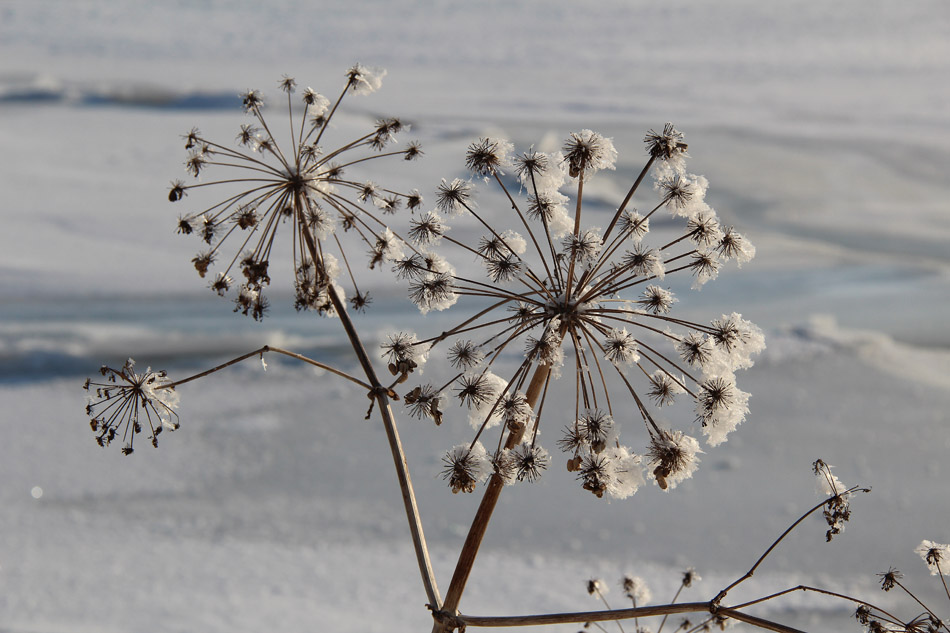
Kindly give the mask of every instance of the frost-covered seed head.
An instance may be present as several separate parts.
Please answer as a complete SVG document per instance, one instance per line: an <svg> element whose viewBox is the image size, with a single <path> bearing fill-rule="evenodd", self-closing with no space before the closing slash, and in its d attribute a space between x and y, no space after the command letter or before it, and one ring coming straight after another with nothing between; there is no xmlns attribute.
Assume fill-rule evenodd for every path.
<svg viewBox="0 0 950 633"><path fill-rule="evenodd" d="M509 156L513 148L511 143L503 139L483 138L469 146L465 159L466 167L476 175L483 176L490 176L501 172L501 168L509 166Z"/></svg>
<svg viewBox="0 0 950 633"><path fill-rule="evenodd" d="M445 454L442 459L444 466L442 473L443 478L447 480L454 493L462 492L469 493L474 492L477 483L486 479L493 469L490 460L481 444L476 442L474 446L464 444L456 446Z"/></svg>
<svg viewBox="0 0 950 633"><path fill-rule="evenodd" d="M347 71L348 86L354 93L362 95L371 94L381 87L382 79L387 73L385 69L367 67L357 63Z"/></svg>
<svg viewBox="0 0 950 633"><path fill-rule="evenodd" d="M658 133L651 129L643 140L647 145L648 151L652 157L663 160L667 160L681 154L685 153L688 147L684 140L684 135L674 128L673 123L666 123L662 133Z"/></svg>
<svg viewBox="0 0 950 633"><path fill-rule="evenodd" d="M421 246L428 246L436 244L445 233L447 228L438 214L430 211L423 214L418 218L410 221L410 228L408 232L409 237L417 244Z"/></svg>
<svg viewBox="0 0 950 633"><path fill-rule="evenodd" d="M622 233L628 236L635 241L640 241L649 231L649 219L642 216L634 209L626 209L621 216L618 222L618 226Z"/></svg>
<svg viewBox="0 0 950 633"><path fill-rule="evenodd" d="M689 181L677 174L660 182L659 187L664 203L676 209L684 209L694 197L694 192Z"/></svg>
<svg viewBox="0 0 950 633"><path fill-rule="evenodd" d="M919 546L914 550L926 563L930 571L931 575L950 575L950 545L937 543L929 540L923 540Z"/></svg>
<svg viewBox="0 0 950 633"><path fill-rule="evenodd" d="M658 252L654 249L648 247L640 243L636 243L632 250L626 251L621 261L623 267L629 270L632 274L642 277L662 277L664 273L662 261Z"/></svg>
<svg viewBox="0 0 950 633"><path fill-rule="evenodd" d="M147 428L151 434L148 438L153 447L157 447L159 434L165 429L173 431L181 426L176 412L179 402L178 395L164 371L153 371L149 368L139 374L135 370L135 361L129 358L120 370L104 366L100 367L100 373L104 378L104 382L95 382L91 379L85 380L83 387L87 392L86 414L90 416L90 427L96 435L96 442L105 448L119 437L123 443L122 454L133 454L135 437Z"/></svg>
<svg viewBox="0 0 950 633"><path fill-rule="evenodd" d="M689 266L691 268L696 279L693 285L694 288L699 288L707 281L715 279L718 274L720 263L714 251L698 250L692 254Z"/></svg>
<svg viewBox="0 0 950 633"><path fill-rule="evenodd" d="M597 594L601 596L607 593L609 589L606 583L601 579L590 579L587 583L587 592L591 595Z"/></svg>
<svg viewBox="0 0 950 633"><path fill-rule="evenodd" d="M697 573L695 569L691 567L688 567L683 574L681 583L683 587L690 588L694 582L698 582L702 580L701 576Z"/></svg>
<svg viewBox="0 0 950 633"><path fill-rule="evenodd" d="M581 177L585 180L601 169L614 169L617 153L611 140L591 131L586 129L578 133L571 133L563 147L564 159L568 166L570 177L575 178Z"/></svg>
<svg viewBox="0 0 950 633"><path fill-rule="evenodd" d="M516 474L515 476L518 481L524 481L533 482L540 478L543 471L546 470L550 462L550 458L547 451L539 446L530 446L526 444L521 444L513 450L512 455L513 461L516 467Z"/></svg>
<svg viewBox="0 0 950 633"><path fill-rule="evenodd" d="M638 348L635 338L625 329L611 330L604 340L603 345L605 358L616 365L636 363L639 359Z"/></svg>
<svg viewBox="0 0 950 633"><path fill-rule="evenodd" d="M636 575L632 577L628 575L622 579L621 585L627 598L631 600L635 606L644 606L650 601L652 594L648 586L644 580Z"/></svg>
<svg viewBox="0 0 950 633"><path fill-rule="evenodd" d="M458 340L452 346L449 351L448 357L453 366L462 370L468 370L473 368L483 361L484 355L473 341L469 340Z"/></svg>
<svg viewBox="0 0 950 633"><path fill-rule="evenodd" d="M723 237L723 233L719 225L718 219L712 213L705 211L701 211L689 219L687 223L687 234L692 242L703 247L708 247L718 244Z"/></svg>
<svg viewBox="0 0 950 633"><path fill-rule="evenodd" d="M684 336L677 345L677 350L680 354L681 358L690 365L701 367L710 361L714 352L713 344L708 338L695 332L691 332Z"/></svg>
<svg viewBox="0 0 950 633"><path fill-rule="evenodd" d="M548 169L548 160L546 155L530 150L515 158L514 162L517 176L522 183L527 184L531 182L532 178L536 178Z"/></svg>
<svg viewBox="0 0 950 633"><path fill-rule="evenodd" d="M647 393L654 401L659 406L666 406L673 403L676 396L686 392L680 381L674 380L672 376L663 370L658 370L649 377L650 387Z"/></svg>
<svg viewBox="0 0 950 633"><path fill-rule="evenodd" d="M436 204L438 209L443 212L453 214L458 214L464 211L470 203L471 193L472 188L470 184L460 179L455 179L448 183L444 178L436 191Z"/></svg>
<svg viewBox="0 0 950 633"><path fill-rule="evenodd" d="M250 112L254 110L258 110L262 107L264 102L261 93L255 90L249 90L241 95L243 106L246 112Z"/></svg>
<svg viewBox="0 0 950 633"><path fill-rule="evenodd" d="M691 477L697 468L699 461L697 454L701 452L697 440L679 431L672 431L662 430L651 436L650 448L647 454L649 459L648 468L652 467L652 474L659 487L664 490L675 488L678 483Z"/></svg>
<svg viewBox="0 0 950 633"><path fill-rule="evenodd" d="M479 373L465 374L459 380L459 387L456 392L461 404L465 405L469 408L479 408L490 402L493 394L493 389L485 373Z"/></svg>
<svg viewBox="0 0 950 633"><path fill-rule="evenodd" d="M409 297L418 307L423 314L433 310L440 311L452 306L456 301L458 296L455 292L452 275L446 272L427 275L419 281L409 285Z"/></svg>
<svg viewBox="0 0 950 633"><path fill-rule="evenodd" d="M576 423L576 428L584 442L588 446L596 453L602 453L607 446L608 441L615 437L615 424L612 416L601 410L594 410L586 413L579 418Z"/></svg>
<svg viewBox="0 0 950 633"><path fill-rule="evenodd" d="M520 258L512 254L487 258L485 261L486 272L491 280L496 283L506 283L517 279L522 270L522 264Z"/></svg>
<svg viewBox="0 0 950 633"><path fill-rule="evenodd" d="M219 283L240 267L248 286L235 301L237 311L260 318L265 312L266 302L261 293L270 280L267 265L279 230L292 232L293 264L290 270L295 288L295 308L316 309L329 315L345 298L335 287L327 285L328 249L344 248L340 238L326 244L338 220L347 232L356 228L354 240L369 248L371 266L400 257L402 242L379 219L380 214L394 213L411 200L421 201L417 194L399 194L367 180L364 184L342 179L343 167L399 153L372 153L393 140L395 134L406 127L398 119L386 117L377 121L374 131L336 148L322 146L323 134L346 92L368 92L378 87L383 72L356 65L347 72L347 88L328 114L330 102L309 87L300 96L306 108L302 117L292 106L292 94L296 91L297 81L286 75L277 83L287 102L292 144L280 148L281 135L273 136L271 132L282 128L265 122L263 96L253 89L241 94L244 109L254 122L241 124L234 149L206 139L196 127L185 136L187 155L185 170L196 178L214 169L225 173L211 182L190 187L174 182L168 200L178 201L195 186L233 187L220 201L201 212L179 218L178 231L183 234L197 234L210 248L192 259L196 269L203 278L230 234L245 232L241 239L247 254L216 257L229 264L211 285L215 293L225 293L229 284ZM351 303L359 310L369 304L368 295L358 289L352 271L349 277L354 286ZM328 161L335 157L342 160L343 166Z"/></svg>
<svg viewBox="0 0 950 633"><path fill-rule="evenodd" d="M428 417L432 419L436 425L441 425L443 418L443 396L432 384L427 384L418 386L404 396L404 402L412 416L420 419Z"/></svg>
<svg viewBox="0 0 950 633"><path fill-rule="evenodd" d="M570 235L563 240L562 245L566 254L573 256L578 263L585 265L593 263L598 257L603 246L603 242L595 230L586 230L577 235Z"/></svg>
<svg viewBox="0 0 950 633"><path fill-rule="evenodd" d="M671 291L655 285L649 285L643 292L637 303L643 305L645 310L655 315L665 314L669 313L676 300Z"/></svg>
<svg viewBox="0 0 950 633"><path fill-rule="evenodd" d="M284 92L289 94L294 92L297 84L294 78L284 74L279 83L280 90Z"/></svg>
<svg viewBox="0 0 950 633"><path fill-rule="evenodd" d="M749 261L754 257L756 250L754 246L745 238L730 226L723 230L719 243L716 247L716 251L724 261L728 261L734 258L740 266Z"/></svg>
<svg viewBox="0 0 950 633"><path fill-rule="evenodd" d="M438 337L439 341L464 334L473 340L457 341L448 359L465 373L454 381L457 396L470 407L469 422L479 433L503 423L496 445L533 446L542 421L543 401L561 371L567 349L576 381L576 411L582 412L557 444L571 454L567 468L596 496L627 497L644 483L643 460L647 459L648 473L667 490L696 470L698 441L676 430L661 431L643 404L651 397L659 407L670 404L678 393L692 393L708 444L720 444L748 413L748 395L737 388L732 371L751 365L751 356L763 348L755 327L729 315L711 327L671 315L676 300L668 289L649 282L686 269L696 275L696 288L718 273L723 232L713 210L704 201L708 180L685 172L683 136L669 124L660 135L651 131L648 138L653 174L662 202L644 217L627 205L639 185L639 179L617 209L605 233L582 224L583 185L595 170L612 167L616 155L609 140L587 130L571 135L561 154L524 153L512 161L525 201L519 201L505 183L499 181L518 231L528 231L524 240L498 222L509 215L483 211L471 203L472 185L459 180L441 182L436 205L440 213L468 211L478 222L479 240L451 237L427 216L413 222L413 243L436 239L479 260L488 279L476 280L448 273L452 293L486 299L492 303ZM599 405L619 409L611 389L624 383L645 423L648 454L645 459L619 443L618 428L596 430ZM469 169L488 180L501 169L509 150L484 137L470 146L465 160ZM646 242L650 217L663 203L673 209L672 220L662 220L665 239L670 221L681 221L679 234L652 248ZM398 264L411 279L410 292L425 312L426 276L411 277L419 259L411 256ZM526 356L511 374L482 381L481 374L513 362L510 352L523 342ZM520 412L519 390L531 383L538 398L536 418ZM574 203L558 189L567 185L569 172L578 195ZM494 469L502 476L501 464L515 452L499 448ZM681 357L661 349L661 343L672 341ZM642 363L643 377L623 366ZM467 358L477 349L489 360Z"/></svg>

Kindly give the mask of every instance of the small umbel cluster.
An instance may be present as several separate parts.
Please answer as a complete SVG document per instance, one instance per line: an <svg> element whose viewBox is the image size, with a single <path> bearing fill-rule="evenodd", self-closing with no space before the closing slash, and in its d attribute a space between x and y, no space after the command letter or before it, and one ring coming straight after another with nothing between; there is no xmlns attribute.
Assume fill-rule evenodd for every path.
<svg viewBox="0 0 950 633"><path fill-rule="evenodd" d="M932 607L923 602L920 597L909 589L905 584L904 575L897 569L891 567L888 571L879 574L882 591L889 592L897 588L913 601L914 608L923 607L924 611L908 621L904 621L895 616L892 609L884 610L870 604L862 604L855 610L855 617L868 633L945 633L948 629L948 620L940 618ZM950 589L944 577L950 575L950 545L937 543L929 540L923 540L918 547L914 550L926 564L931 574L939 576L944 594L950 602Z"/></svg>
<svg viewBox="0 0 950 633"><path fill-rule="evenodd" d="M624 198L615 203L605 229L584 223L584 188L599 171L616 169L617 153L611 140L589 129L570 134L560 152L544 153L531 149L516 155L511 142L486 137L470 145L464 161L473 176L499 186L511 208L501 215L476 205L472 181L444 179L437 189L435 208L413 217L408 235L419 252L395 261L394 271L409 282L409 296L422 313L448 309L463 296L484 300L469 317L437 336L414 341L421 351L446 344L448 360L458 372L446 381L417 386L406 401L411 414L440 423L452 394L467 411L476 436L468 445L472 450L490 428L499 427L495 456L486 455L500 477L501 452L521 445L535 451L545 402L561 374L566 373L575 397L573 412L558 443L582 487L599 497L624 498L634 493L648 478L667 491L695 473L701 452L697 438L659 422L655 412L686 396L694 402L695 424L710 447L720 444L747 416L749 394L737 388L735 371L750 367L765 343L762 331L735 311L700 324L675 315L676 299L666 280L691 275L694 289L715 278L726 262L746 263L756 250L742 234L722 224L705 199L708 180L685 170L686 144L682 134L670 124L645 136L647 159ZM619 435L629 412L643 420L646 439L640 452L623 445ZM480 264L484 275L460 274L436 249L443 245ZM641 184L652 171L655 195L643 213L632 206ZM471 217L482 236L453 238L449 223ZM662 241L650 246L651 221L658 223ZM467 469L452 452L447 455L454 469ZM520 350L520 360L512 372L507 359ZM519 182L521 193L511 189L506 170ZM681 229L670 234L670 220ZM474 489L469 481L456 490ZM554 416L564 415L560 403Z"/></svg>
<svg viewBox="0 0 950 633"><path fill-rule="evenodd" d="M122 453L128 455L134 452L134 438L147 427L150 434L148 438L153 447L158 447L158 435L165 429L172 431L179 428L179 418L175 412L179 399L172 383L164 371L152 371L150 367L141 373L136 373L134 360L129 358L120 370L102 365L100 372L105 382L94 382L91 378L84 381L83 388L88 392L86 409L92 431L96 434L96 442L105 448L118 438L123 443Z"/></svg>
<svg viewBox="0 0 950 633"><path fill-rule="evenodd" d="M269 308L263 289L271 283L271 254L282 226L290 226L289 247L292 253L295 308L333 315L342 308L345 294L342 284L351 283L350 305L362 311L372 299L357 286L342 234L350 234L358 249L367 251L370 269L404 258L406 242L391 231L380 216L418 208L423 202L418 192L397 192L370 181L357 181L348 175L350 168L374 159L398 157L411 161L422 154L417 142L391 150L397 134L409 127L396 118L381 118L367 133L339 146L326 146L324 135L344 97L349 93L368 94L378 89L385 71L355 65L347 71L344 89L333 102L310 88L302 90L298 107L304 112L296 117L293 96L298 86L293 78L285 76L278 85L286 95L288 127L266 121L264 99L260 91L250 90L242 95L244 109L252 121L241 125L233 146L211 140L195 128L185 135L186 170L196 181L189 185L179 179L173 182L167 199L177 203L190 203L190 195L208 186L227 191L224 198L202 210L183 213L178 220L178 233L197 236L205 246L191 261L201 278L210 278L209 287L223 297L236 285L235 310L260 321ZM239 243L231 256L224 253L224 242ZM216 176L210 180L201 179L212 172Z"/></svg>

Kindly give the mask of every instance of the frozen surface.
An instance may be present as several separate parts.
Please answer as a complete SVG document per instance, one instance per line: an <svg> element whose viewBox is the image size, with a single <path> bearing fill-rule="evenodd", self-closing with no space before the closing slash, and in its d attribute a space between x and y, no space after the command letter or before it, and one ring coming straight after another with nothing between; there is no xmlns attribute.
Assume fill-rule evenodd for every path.
<svg viewBox="0 0 950 633"><path fill-rule="evenodd" d="M816 500L809 465L824 458L845 482L873 485L873 493L855 500L853 524L829 546L820 520L807 522L755 576L761 594L803 582L894 600L874 589L876 573L896 565L922 594L937 601L936 587L912 550L923 538L947 543L950 433L950 219L946 167L950 162L950 15L944 3L796 2L476 2L138 2L9 0L0 4L0 191L0 426L0 633L425 630L428 619L382 429L364 419L366 395L339 382L274 360L265 374L256 362L182 389L183 427L154 452L143 447L130 458L96 447L84 420L81 381L103 362L121 363L127 355L180 375L268 342L349 365L335 322L297 315L277 292L273 317L261 325L242 319L204 288L190 264L194 243L174 235L175 209L165 201L169 181L184 176L181 135L193 126L228 140L243 120L235 94L251 86L272 90L283 72L329 95L342 87L343 70L356 60L389 69L381 93L350 102L333 132L346 139L383 113L403 116L427 153L417 166L388 165L378 179L431 196L440 178L464 177L463 150L480 134L507 135L519 146L557 147L568 132L588 127L613 138L621 154L618 169L595 181L590 200L616 200L642 162L642 133L671 119L688 135L691 169L710 178L709 203L757 244L757 260L680 299L678 314L703 321L736 310L766 329L769 349L739 383L753 394L750 417L727 444L706 454L696 476L668 495L648 486L626 502L605 503L582 491L558 463L539 483L506 490L462 605L465 613L502 614L599 608L583 591L586 578L637 574L650 580L656 602L670 597L686 564L698 567L705 581L685 599L704 599L745 570L778 533ZM468 437L464 419L436 427L399 417L442 591L478 499L452 495L438 476L441 452ZM420 322L383 274L372 277L377 309L358 321L370 339L395 324L438 333L454 318L436 313ZM849 609L799 595L762 611L810 630L841 630ZM478 201L487 214L504 214L506 203L485 187Z"/></svg>

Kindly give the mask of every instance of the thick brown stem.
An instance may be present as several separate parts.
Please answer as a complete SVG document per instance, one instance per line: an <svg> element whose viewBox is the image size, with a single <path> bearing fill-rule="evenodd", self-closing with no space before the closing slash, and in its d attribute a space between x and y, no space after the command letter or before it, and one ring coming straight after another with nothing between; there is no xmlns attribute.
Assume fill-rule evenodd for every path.
<svg viewBox="0 0 950 633"><path fill-rule="evenodd" d="M473 567L474 562L504 484L500 476L494 474L490 479L460 553L454 573L448 589L442 609L446 613L455 614L466 584ZM533 409L537 404L550 371L549 366L543 365L538 367L534 374L526 392L526 399ZM526 426L518 432L513 432L508 436L505 447L509 449L513 448L522 440ZM446 633L451 630L451 624L441 622L437 620L433 629L434 633Z"/></svg>

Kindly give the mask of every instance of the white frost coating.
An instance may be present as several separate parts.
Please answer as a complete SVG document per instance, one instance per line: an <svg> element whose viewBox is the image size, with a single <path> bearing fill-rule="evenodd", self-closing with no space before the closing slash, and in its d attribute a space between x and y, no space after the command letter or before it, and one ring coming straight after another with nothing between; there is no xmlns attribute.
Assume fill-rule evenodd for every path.
<svg viewBox="0 0 950 633"><path fill-rule="evenodd" d="M527 248L527 242L519 233L513 230L507 230L501 235L504 242L512 252L518 255L523 255Z"/></svg>
<svg viewBox="0 0 950 633"><path fill-rule="evenodd" d="M937 543L929 540L923 540L919 546L914 550L927 564L932 575L950 575L950 545Z"/></svg>
<svg viewBox="0 0 950 633"><path fill-rule="evenodd" d="M629 451L628 447L620 446L616 446L605 449L604 454L608 459L608 478L606 492L614 499L624 499L634 494L645 482L641 468L641 457Z"/></svg>
<svg viewBox="0 0 950 633"><path fill-rule="evenodd" d="M333 254L324 251L323 258L324 272L331 280L335 280L340 274L341 268L337 259Z"/></svg>
<svg viewBox="0 0 950 633"><path fill-rule="evenodd" d="M429 251L421 254L432 273L445 273L454 276L456 272L455 268L443 257L435 252Z"/></svg>
<svg viewBox="0 0 950 633"><path fill-rule="evenodd" d="M736 380L734 375L726 374L713 379L718 385L722 385L727 395L722 402L710 405L704 405L701 395L697 400L696 413L704 420L703 430L707 443L711 446L716 446L726 441L728 434L733 431L745 418L749 411L748 402L750 394L742 391L736 387Z"/></svg>
<svg viewBox="0 0 950 633"><path fill-rule="evenodd" d="M496 406L497 401L508 386L508 381L489 371L482 374L483 385L487 393L487 397L484 402L473 407L469 413L469 424L477 431L485 422L485 428L491 428L501 423L504 418L504 411L500 403Z"/></svg>
<svg viewBox="0 0 950 633"><path fill-rule="evenodd" d="M311 118L319 118L326 114L329 108L330 102L326 97L318 93L313 92L309 87L307 90L311 96L310 97L313 102L307 106L307 115Z"/></svg>
<svg viewBox="0 0 950 633"><path fill-rule="evenodd" d="M350 88L355 94L366 95L373 93L381 87L382 79L387 73L386 69L364 66L358 62L350 71L353 78Z"/></svg>
<svg viewBox="0 0 950 633"><path fill-rule="evenodd" d="M819 495L823 497L829 497L839 495L849 488L839 480L838 477L830 473L831 466L826 464L827 468L821 468L816 475L816 490Z"/></svg>
<svg viewBox="0 0 950 633"><path fill-rule="evenodd" d="M526 189L530 195L534 195L534 187L536 187L539 194L557 194L559 189L567 182L567 172L563 155L559 152L542 154L546 160L546 168L541 172L533 175L527 174L519 174L519 180Z"/></svg>
<svg viewBox="0 0 950 633"><path fill-rule="evenodd" d="M709 259L710 265L699 270L695 273L694 280L691 286L692 290L700 290L705 283L718 278L719 268L719 259L715 251L709 250L698 250L697 253Z"/></svg>
<svg viewBox="0 0 950 633"><path fill-rule="evenodd" d="M588 129L584 129L579 133L572 133L571 137L580 143L589 144L595 151L591 152L590 162L585 165L583 176L585 181L599 171L605 169L615 170L618 153L611 139L601 135Z"/></svg>
<svg viewBox="0 0 950 633"><path fill-rule="evenodd" d="M384 231L381 237L384 243L382 253L384 258L390 262L394 262L405 257L403 249L403 242L387 227Z"/></svg>
<svg viewBox="0 0 950 633"><path fill-rule="evenodd" d="M467 462L471 469L469 474L478 482L484 482L493 472L493 467L487 452L481 442L477 442L472 446L466 443L460 444L447 451L446 456L446 460L462 460L467 454L468 458Z"/></svg>
<svg viewBox="0 0 950 633"><path fill-rule="evenodd" d="M152 372L151 367L146 368L145 375L152 374L153 378L143 383L143 391L147 397L161 403L153 408L158 412L162 425L170 430L177 430L180 425L177 419L173 417L172 410L177 409L179 405L180 399L178 392L174 388L158 389L162 386L174 382L167 377Z"/></svg>
<svg viewBox="0 0 950 633"><path fill-rule="evenodd" d="M702 453L697 439L678 430L672 430L664 429L662 433L654 437L653 441L658 449L677 453L679 457L676 466L664 479L667 486L666 490L672 490L681 482L692 477L698 468L700 461L698 454ZM648 465L648 475L659 485L654 470L661 462L657 459L652 459Z"/></svg>

